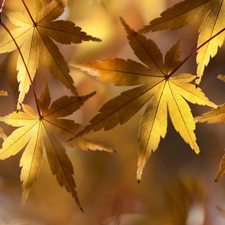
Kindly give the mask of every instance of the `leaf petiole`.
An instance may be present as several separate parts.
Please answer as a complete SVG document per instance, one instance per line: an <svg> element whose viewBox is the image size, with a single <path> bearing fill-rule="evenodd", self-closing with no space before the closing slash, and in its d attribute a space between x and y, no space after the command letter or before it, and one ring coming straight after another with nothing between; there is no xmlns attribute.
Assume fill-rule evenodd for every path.
<svg viewBox="0 0 225 225"><path fill-rule="evenodd" d="M25 0L22 0L22 2L24 6L25 7L28 14L29 14L31 21L32 19L33 24L36 24L34 20L33 21L33 17L32 17L30 12L27 6L24 1Z"/></svg>
<svg viewBox="0 0 225 225"><path fill-rule="evenodd" d="M2 11L2 9L5 2L5 0L2 0L0 7L0 14Z"/></svg>

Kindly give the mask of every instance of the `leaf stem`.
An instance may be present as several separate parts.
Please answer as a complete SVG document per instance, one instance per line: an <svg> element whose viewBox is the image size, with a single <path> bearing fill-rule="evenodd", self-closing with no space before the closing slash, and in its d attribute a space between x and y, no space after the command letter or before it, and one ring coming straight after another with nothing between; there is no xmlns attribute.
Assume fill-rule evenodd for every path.
<svg viewBox="0 0 225 225"><path fill-rule="evenodd" d="M40 118L42 118L38 104L37 98L35 90L32 79L31 77L25 61L21 51L16 41L9 30L8 29L4 24L4 22L3 24L0 18L0 24L8 33L10 35L18 50L24 65L30 81L34 96L36 104L39 117Z"/></svg>
<svg viewBox="0 0 225 225"><path fill-rule="evenodd" d="M2 9L4 5L5 1L6 0L2 0L0 7L0 14L2 11ZM1 19L1 18L0 17L0 19Z"/></svg>
<svg viewBox="0 0 225 225"><path fill-rule="evenodd" d="M27 13L29 14L30 18L35 26L36 24L36 23L33 19L27 6L24 1L25 0L22 0L22 4L23 3L25 8L26 8Z"/></svg>
<svg viewBox="0 0 225 225"><path fill-rule="evenodd" d="M225 28L224 28L217 33L202 44L193 51L181 62L179 66L172 71L168 76L167 74L167 78L170 78L183 64L195 53L201 48L213 39L224 31L225 31Z"/></svg>

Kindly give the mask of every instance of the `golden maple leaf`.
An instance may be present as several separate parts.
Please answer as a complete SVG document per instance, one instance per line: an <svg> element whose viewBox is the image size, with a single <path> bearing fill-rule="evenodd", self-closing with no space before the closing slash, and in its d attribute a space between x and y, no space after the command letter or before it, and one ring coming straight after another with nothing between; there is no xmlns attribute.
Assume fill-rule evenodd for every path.
<svg viewBox="0 0 225 225"><path fill-rule="evenodd" d="M1 127L0 128L0 139L1 137L4 141L7 137L5 133L4 133ZM8 94L8 92L1 90L0 91L0 96L7 96Z"/></svg>
<svg viewBox="0 0 225 225"><path fill-rule="evenodd" d="M220 124L224 124L225 122L225 102L223 105L219 105L217 108L213 109L212 110L208 112L203 114L203 115L196 117L195 116L195 121L198 122L202 122L200 123L206 122L209 124L219 123ZM216 176L215 181L218 182L223 174L225 174L225 153L220 163L219 169ZM224 76L220 74L216 76L219 77L217 78L225 82L225 76Z"/></svg>
<svg viewBox="0 0 225 225"><path fill-rule="evenodd" d="M218 169L217 174L215 178L215 181L218 182L223 174L225 174L225 154L224 154L221 161L219 167L219 171Z"/></svg>
<svg viewBox="0 0 225 225"><path fill-rule="evenodd" d="M225 104L221 105L219 105L218 108L213 109L209 112L205 113L201 116L195 117L195 121L198 122L206 122L210 124L216 123L223 124L225 123ZM225 155L224 155L221 161L219 171L218 169L217 175L215 179L215 181L219 181L219 180L221 177L225 172Z"/></svg>
<svg viewBox="0 0 225 225"><path fill-rule="evenodd" d="M189 83L196 77L190 74L181 74L175 77L171 77L181 63L180 58L179 41L167 52L164 64L162 55L156 44L152 40L148 40L143 36L131 30L127 24L122 19L122 22L126 30L130 44L135 54L145 65L139 63L129 59L127 61L123 59L104 59L93 63L81 64L71 64L87 72L92 75L97 76L100 81L113 83L117 86L126 86L139 85L138 87L124 92L120 95L109 101L100 109L100 113L96 115L84 129L78 135L82 135L91 131L96 131L101 129L110 130L118 124L122 124L126 122L134 115L148 102L148 105L141 121L138 141L139 141L138 153L139 157L138 161L137 180L140 181L142 172L147 160L150 156L152 151L156 151L161 137L165 138L167 127L167 106L173 124L176 130L195 152L199 154L199 148L196 142L196 137L194 133L195 127L195 123L189 107L184 98L194 104L206 105L216 107L216 105L208 100L200 89Z"/></svg>
<svg viewBox="0 0 225 225"><path fill-rule="evenodd" d="M5 133L4 133L1 127L0 128L0 139L1 137L4 141L7 137Z"/></svg>
<svg viewBox="0 0 225 225"><path fill-rule="evenodd" d="M162 13L160 18L157 18L151 21L150 24L141 29L140 32L144 32L162 30L170 28L172 30L174 30L195 22L204 17L205 17L203 21L199 30L198 46L199 46L212 37L221 30L225 27L224 23L225 17L225 0L186 0L183 2L181 2L168 9ZM198 65L197 69L197 73L198 79L196 79L196 84L199 85L205 68L208 64L211 58L215 56L218 50L218 46L221 47L224 41L225 34L218 36L212 40L199 50L197 56L196 61Z"/></svg>
<svg viewBox="0 0 225 225"><path fill-rule="evenodd" d="M51 99L47 84L38 101L38 105L40 109L40 117L36 114L32 107L22 104L22 108L25 112L14 112L4 117L0 117L0 121L15 127L19 127L3 142L2 148L0 151L0 159L2 160L16 154L25 147L25 150L20 161L21 171L21 177L23 193L22 198L22 205L24 204L32 187L34 182L38 176L42 161L43 155L43 142L46 149L48 161L52 172L56 177L58 182L61 186L65 186L66 190L71 193L77 203L81 208L75 188L75 183L73 175L73 168L71 162L58 138L65 141L82 129L80 125L71 120L61 118L69 115L80 108L86 100L95 93L81 97L74 96L70 97L64 96L55 101L50 105ZM98 142L91 142L85 139L78 139L72 142L67 142L68 145L72 146L76 146L81 149L85 150L89 149L94 150L98 149L113 152L113 150L102 145Z"/></svg>
<svg viewBox="0 0 225 225"><path fill-rule="evenodd" d="M21 46L21 52L32 80L33 80L39 63L39 53L42 59L54 77L60 79L61 82L75 94L77 94L76 89L73 84L73 80L69 74L69 68L58 48L52 40L52 39L63 44L80 43L83 41L100 41L100 39L92 37L81 31L81 28L77 26L72 22L68 21L56 20L63 12L67 4L67 0L54 0L43 8L40 0L34 0L31 11L29 11L25 3L23 2L27 10L22 13L16 12L5 12L12 23L19 27L11 31L11 33L18 45ZM19 109L25 95L28 91L30 86L30 81L23 61L19 55L17 66L17 70L19 71L17 77L19 83L19 96L17 108ZM11 52L17 48L9 33L2 37L0 44L0 53Z"/></svg>

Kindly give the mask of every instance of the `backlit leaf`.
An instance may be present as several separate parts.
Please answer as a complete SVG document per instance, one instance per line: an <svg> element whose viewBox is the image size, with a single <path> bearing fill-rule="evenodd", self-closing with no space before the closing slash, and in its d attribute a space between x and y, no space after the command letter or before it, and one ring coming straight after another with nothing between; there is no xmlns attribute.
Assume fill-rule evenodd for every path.
<svg viewBox="0 0 225 225"><path fill-rule="evenodd" d="M0 139L1 137L4 141L7 137L5 133L4 133L1 127L0 128Z"/></svg>
<svg viewBox="0 0 225 225"><path fill-rule="evenodd" d="M21 177L23 193L22 198L22 205L24 204L33 186L34 181L36 180L42 163L43 155L43 148L45 145L48 161L52 172L56 177L58 182L61 186L65 186L66 190L72 195L79 207L81 207L77 196L76 187L73 175L74 173L72 164L66 152L59 139L64 142L81 130L82 126L76 123L72 120L61 118L71 114L80 108L87 99L91 97L95 93L81 97L71 96L73 97L64 96L58 99L51 104L51 100L48 85L41 94L38 103L40 110L40 118L31 107L22 103L22 108L24 112L14 112L4 117L0 117L0 121L18 128L5 140L0 151L0 159L2 160L16 154L25 147L25 150L20 161L21 171ZM98 149L113 152L109 147L100 146L99 142L90 142L85 139L80 138L75 142L66 142L71 146L75 146L84 150L90 149L94 150Z"/></svg>
<svg viewBox="0 0 225 225"><path fill-rule="evenodd" d="M95 76L101 81L113 83L117 86L129 86L138 85L138 87L124 92L109 101L100 109L100 113L95 116L85 128L85 129L78 134L80 136L91 131L97 131L103 128L107 130L111 129L117 125L125 123L143 107L147 102L147 107L141 120L138 140L139 142L138 154L139 158L138 161L137 180L140 181L143 169L152 152L157 149L161 137L164 138L167 130L167 107L175 129L179 132L181 136L190 146L196 153L199 153L199 148L196 142L196 138L194 133L195 127L195 123L190 108L186 102L185 99L194 104L207 105L213 107L217 106L208 100L204 95L201 90L189 83L196 77L190 74L181 74L172 78L173 72L181 63L180 58L179 41L167 52L164 64L161 52L152 40L148 40L143 36L131 30L127 24L122 19L122 22L126 30L130 44L135 54L145 65L139 63L132 60L116 59L104 59L93 63L79 64L72 64L75 66Z"/></svg>
<svg viewBox="0 0 225 225"><path fill-rule="evenodd" d="M218 108L213 109L209 112L206 113L201 116L195 117L195 121L198 122L206 122L210 124L216 123L223 124L225 123L225 104L221 105L219 105ZM217 173L217 175L215 179L215 181L219 181L219 180L221 177L225 172L225 155L224 155L220 163L220 168Z"/></svg>
<svg viewBox="0 0 225 225"><path fill-rule="evenodd" d="M186 0L179 3L168 9L162 13L160 18L156 18L149 23L151 24L146 26L139 32L144 32L161 30L168 29L174 30L195 22L204 17L204 19L199 30L198 45L199 46L209 39L225 27L224 21L225 19L225 0ZM225 34L223 33L212 40L199 50L197 56L196 61L198 65L197 69L197 73L198 79L196 79L197 86L200 82L205 68L208 64L211 58L215 56L218 50L218 47L221 47L224 41Z"/></svg>
<svg viewBox="0 0 225 225"><path fill-rule="evenodd" d="M15 12L5 12L12 23L19 27L11 31L12 35L19 46L22 46L21 51L32 80L34 77L39 64L39 54L54 77L58 79L75 94L77 94L76 89L73 84L73 80L69 74L69 68L58 48L52 39L63 44L80 43L83 41L100 41L99 39L88 35L80 30L82 29L69 21L56 20L64 11L67 4L67 0L54 0L43 8L40 0L34 0L31 10L29 11L25 4L26 9L23 13ZM30 86L30 81L24 64L20 56L19 56L17 64L17 70L19 71L17 77L19 83L19 91L20 93L17 108L20 109L20 103L22 103L25 95L28 91ZM0 44L0 53L10 52L16 49L16 45L8 33L2 37Z"/></svg>
<svg viewBox="0 0 225 225"><path fill-rule="evenodd" d="M0 139L1 137L4 141L7 137L5 133L4 133L1 127L0 128ZM6 91L0 90L0 96L7 96L8 94Z"/></svg>

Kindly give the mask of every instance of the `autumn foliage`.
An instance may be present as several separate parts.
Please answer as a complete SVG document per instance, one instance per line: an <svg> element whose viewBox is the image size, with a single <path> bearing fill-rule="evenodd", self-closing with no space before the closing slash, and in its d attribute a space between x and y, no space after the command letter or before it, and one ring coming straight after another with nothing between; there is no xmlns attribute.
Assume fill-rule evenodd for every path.
<svg viewBox="0 0 225 225"><path fill-rule="evenodd" d="M42 163L47 159L51 172L60 186L65 187L66 191L70 193L81 211L85 211L75 182L76 174L74 170L72 152L78 149L85 151L92 150L97 154L98 150L108 152L106 156L102 153L102 157L114 157L114 152L120 153L113 143L115 138L105 142L99 133L104 137L108 130L124 129L116 126L130 122L140 114L138 119L139 127L135 125L135 135L138 139L130 143L137 148L137 168L129 167L125 172L128 180L130 175L134 181L136 169L136 182L143 180L143 170L147 175L149 169L144 169L152 153L158 149L159 145L166 136L170 121L173 125L174 129L195 153L195 157L199 157L202 147L197 141L196 134L196 123L225 123L225 104L219 104L212 100L210 94L206 94L203 87L206 68L210 64L210 60L215 57L224 40L225 19L224 15L225 5L224 1L212 0L186 0L166 9L159 18L152 19L149 24L133 31L131 23L124 16L112 19L111 26L116 26L124 29L128 38L125 42L125 32L114 38L120 47L128 43L132 53L127 57L122 57L117 53L113 57L100 50L105 40L86 32L72 21L60 18L65 14L65 9L74 7L72 1L62 0L43 1L39 0L20 0L20 6L24 9L19 11L10 10L9 4L10 0L1 2L1 24L0 53L7 53L15 51L18 53L16 67L12 57L6 60L17 72L18 87L16 104L12 103L14 110L1 116L0 136L2 140L2 147L0 151L0 159L4 160L18 154L20 159L20 178L22 185L22 199L21 203L23 207L41 171ZM141 221L145 224L156 221L159 217L163 218L158 224L188 224L188 211L192 206L192 195L203 205L202 187L199 180L184 175L173 188L171 183L166 192L167 199L172 208L161 216L155 214L157 219L142 218L137 224ZM200 25L196 49L189 49L190 54L182 61L182 38L169 43L170 47L162 55L160 43L156 43L150 36L169 29L168 33L188 25L193 26L196 22ZM181 71L184 66L197 52L196 61L196 74L192 74L188 71ZM206 112L202 116L192 114L192 109L195 105L210 106L212 111ZM218 181L225 172L225 154L217 165L220 165L214 181ZM119 89L119 94L109 95L101 89L107 83ZM80 48L86 42L90 42L87 46L87 56L84 61L75 50ZM115 221L120 224L120 215L127 212L123 207L117 206L115 212ZM109 17L111 8L103 1L96 3ZM0 97L6 99L10 97L10 90L1 86ZM55 79L52 84L62 85L61 89L57 90L49 81L50 73ZM9 133L5 131L5 124L15 127ZM135 213L135 207L131 207L128 200L128 213ZM74 73L81 74L81 81L70 72L69 65ZM90 83L92 76L102 83ZM67 54L61 44L71 47ZM106 216L99 216L98 220L102 221L109 216L106 212ZM6 65L2 65L4 73L9 71ZM95 185L86 184L91 192ZM224 75L219 74L218 79L225 81ZM81 111L82 119L76 116L77 111ZM98 98L94 103L90 102L97 94ZM131 152L126 151L126 158L130 158ZM82 164L89 163L84 160L78 157ZM185 209L185 213L180 209L179 204ZM104 95L107 95L107 100L104 104ZM122 132L121 137L125 137L127 133ZM97 57L89 57L89 52ZM91 132L99 138L90 136ZM223 213L223 209L219 208L218 212ZM132 199L127 191L125 195ZM124 200L120 198L118 205ZM171 155L174 147L169 150ZM141 188L141 184L134 187ZM129 143L125 144L128 150ZM42 89L36 79L41 83ZM56 97L51 92L57 93ZM87 107L85 112L82 107ZM126 161L121 163L126 166ZM71 57L73 50L75 55ZM5 82L11 82L9 78ZM161 177L165 175L159 172ZM106 220L105 224L111 224ZM93 155L90 151L86 153ZM118 40L124 38L122 42Z"/></svg>

